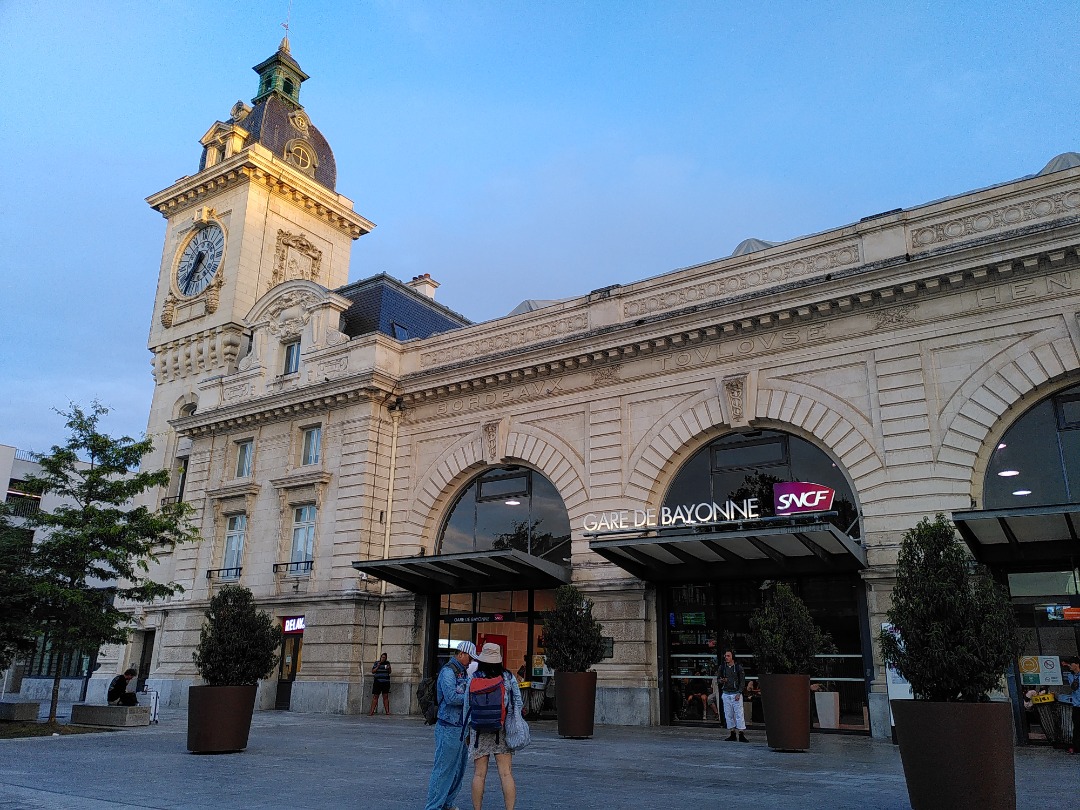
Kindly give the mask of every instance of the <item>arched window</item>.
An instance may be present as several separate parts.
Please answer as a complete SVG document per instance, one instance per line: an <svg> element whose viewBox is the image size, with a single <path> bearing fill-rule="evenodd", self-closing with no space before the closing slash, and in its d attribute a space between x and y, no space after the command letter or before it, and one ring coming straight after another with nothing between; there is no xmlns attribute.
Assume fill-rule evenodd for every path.
<svg viewBox="0 0 1080 810"><path fill-rule="evenodd" d="M773 430L760 430L747 433L734 433L715 440L699 451L680 469L666 495L664 505L670 506L731 500L738 502L751 497L757 497L761 516L773 515L772 483L800 481L822 484L836 490L833 508L837 515L830 519L836 527L854 537L859 535L855 502L845 476L833 461L820 449L811 443L793 435Z"/></svg>
<svg viewBox="0 0 1080 810"><path fill-rule="evenodd" d="M990 458L983 486L983 508L988 509L1080 503L1080 384L1044 399L1026 412L1007 430Z"/></svg>
<svg viewBox="0 0 1080 810"><path fill-rule="evenodd" d="M504 549L515 549L562 564L563 559L570 556L570 523L563 501L554 486L541 474L523 466L507 466L487 470L472 480L454 504L442 528L436 553L441 554Z"/></svg>

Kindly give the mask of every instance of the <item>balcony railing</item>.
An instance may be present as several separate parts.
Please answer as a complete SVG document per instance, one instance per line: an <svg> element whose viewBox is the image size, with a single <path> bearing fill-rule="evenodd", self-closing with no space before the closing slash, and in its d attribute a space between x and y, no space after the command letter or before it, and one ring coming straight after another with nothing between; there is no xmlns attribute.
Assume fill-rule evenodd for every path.
<svg viewBox="0 0 1080 810"><path fill-rule="evenodd" d="M300 575L310 573L313 566L313 560L307 560L303 561L299 561L279 563L274 564L273 569L274 573L283 573L289 575Z"/></svg>
<svg viewBox="0 0 1080 810"><path fill-rule="evenodd" d="M40 499L35 497L30 497L14 496L9 494L5 503L9 515L16 517L28 517L37 513L40 511Z"/></svg>
<svg viewBox="0 0 1080 810"><path fill-rule="evenodd" d="M16 449L15 455L15 459L30 462L38 462L43 456L43 454L32 451Z"/></svg>
<svg viewBox="0 0 1080 810"><path fill-rule="evenodd" d="M242 567L235 567L231 568L227 568L211 569L206 572L206 577L209 581L211 579L226 580L235 580L239 579L242 572Z"/></svg>
<svg viewBox="0 0 1080 810"><path fill-rule="evenodd" d="M169 496L161 499L160 506L163 507L174 504L179 503L181 500L180 496Z"/></svg>

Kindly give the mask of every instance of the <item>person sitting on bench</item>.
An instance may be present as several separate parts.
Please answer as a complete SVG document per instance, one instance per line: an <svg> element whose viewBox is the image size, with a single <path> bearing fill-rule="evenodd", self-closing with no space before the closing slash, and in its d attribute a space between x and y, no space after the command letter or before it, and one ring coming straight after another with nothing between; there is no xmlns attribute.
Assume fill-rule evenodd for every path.
<svg viewBox="0 0 1080 810"><path fill-rule="evenodd" d="M138 702L134 692L129 692L127 688L132 678L136 676L137 672L134 668L129 668L122 674L115 677L110 684L107 695L107 700L110 705L137 706Z"/></svg>

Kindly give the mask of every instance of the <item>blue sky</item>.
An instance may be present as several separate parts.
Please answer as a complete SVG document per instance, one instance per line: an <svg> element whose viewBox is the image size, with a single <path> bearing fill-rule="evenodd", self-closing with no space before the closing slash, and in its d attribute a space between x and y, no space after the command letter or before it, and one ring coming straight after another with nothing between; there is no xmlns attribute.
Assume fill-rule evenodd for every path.
<svg viewBox="0 0 1080 810"><path fill-rule="evenodd" d="M568 297L728 255L743 237L784 240L1036 172L1055 154L1080 149L1076 2L982 2L517 2L322 2L292 0L291 52L312 78L303 85L301 101L336 153L339 190L379 226L353 248L351 281L382 271L404 280L427 271L440 283L437 299L477 322L504 315L523 299ZM41 451L64 439L63 421L52 409L96 399L113 408L105 428L138 437L144 431L153 386L146 342L166 223L143 199L198 168L199 137L239 99L250 101L257 87L251 68L276 50L290 2L23 2L0 0L0 75L4 76L0 202L0 443Z"/></svg>

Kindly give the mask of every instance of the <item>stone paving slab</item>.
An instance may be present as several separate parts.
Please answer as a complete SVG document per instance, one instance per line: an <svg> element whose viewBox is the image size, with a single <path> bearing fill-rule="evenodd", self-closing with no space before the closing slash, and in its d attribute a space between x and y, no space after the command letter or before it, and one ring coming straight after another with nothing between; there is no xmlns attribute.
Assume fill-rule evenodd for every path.
<svg viewBox="0 0 1080 810"><path fill-rule="evenodd" d="M249 748L241 754L196 756L185 752L186 715L176 710L163 713L160 725L96 734L0 741L0 810L201 810L205 808L249 808L418 810L423 804L433 751L432 730L416 718L318 715L260 711L254 719ZM520 810L566 808L581 810L646 807L652 810L685 810L729 805L744 810L779 807L896 810L909 808L898 751L889 742L860 737L815 734L810 754L781 754L768 751L761 732L751 732L751 744L726 743L714 729L598 727L593 740L562 740L551 722L533 723L533 745L514 758ZM1059 807L1063 797L1080 795L1080 759L1046 748L1017 749L1019 808ZM489 771L485 803L488 810L504 807L494 767ZM466 790L458 804L472 806Z"/></svg>

